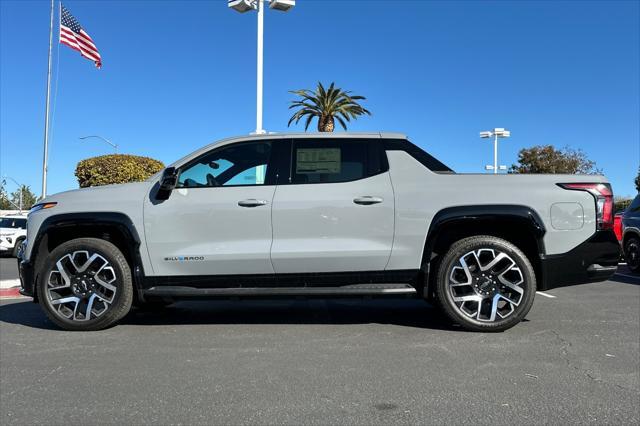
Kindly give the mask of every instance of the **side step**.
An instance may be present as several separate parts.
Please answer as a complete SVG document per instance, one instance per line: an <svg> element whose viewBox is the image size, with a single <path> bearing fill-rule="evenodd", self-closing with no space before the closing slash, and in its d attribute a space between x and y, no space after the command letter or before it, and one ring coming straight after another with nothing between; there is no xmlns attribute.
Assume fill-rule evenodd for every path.
<svg viewBox="0 0 640 426"><path fill-rule="evenodd" d="M416 289L408 284L356 284L337 287L295 287L247 288L199 288L184 286L163 286L153 287L143 291L145 296L154 296L184 298L251 297L350 297L373 296L388 296L395 295L406 296L417 295Z"/></svg>

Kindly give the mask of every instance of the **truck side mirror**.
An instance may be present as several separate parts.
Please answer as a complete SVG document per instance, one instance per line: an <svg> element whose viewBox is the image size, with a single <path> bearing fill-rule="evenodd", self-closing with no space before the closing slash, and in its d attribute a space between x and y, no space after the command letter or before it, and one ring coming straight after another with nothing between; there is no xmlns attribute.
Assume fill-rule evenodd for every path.
<svg viewBox="0 0 640 426"><path fill-rule="evenodd" d="M164 170L159 184L159 188L156 197L157 199L164 200L168 199L171 193L177 184L177 180L178 176L177 171L175 167L169 167Z"/></svg>

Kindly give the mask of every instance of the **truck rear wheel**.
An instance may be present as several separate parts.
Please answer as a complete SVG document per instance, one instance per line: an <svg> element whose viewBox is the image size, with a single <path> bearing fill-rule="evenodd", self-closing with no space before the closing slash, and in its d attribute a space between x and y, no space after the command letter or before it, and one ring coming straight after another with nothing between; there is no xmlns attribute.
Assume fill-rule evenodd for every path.
<svg viewBox="0 0 640 426"><path fill-rule="evenodd" d="M504 331L518 323L526 316L532 306L536 290L536 280L533 268L524 253L508 241L492 236L473 236L454 242L438 266L436 289L436 297L445 314L452 320L468 330L490 332Z"/></svg>
<svg viewBox="0 0 640 426"><path fill-rule="evenodd" d="M624 255L628 266L631 271L636 273L640 272L640 240L634 236L630 236L627 240L624 247Z"/></svg>
<svg viewBox="0 0 640 426"><path fill-rule="evenodd" d="M64 243L57 247L50 253L39 276L38 287L40 303L48 317L58 326L67 330L86 331L103 329L114 324L129 312L133 298L133 291L130 267L120 250L110 242L94 238L79 238Z"/></svg>

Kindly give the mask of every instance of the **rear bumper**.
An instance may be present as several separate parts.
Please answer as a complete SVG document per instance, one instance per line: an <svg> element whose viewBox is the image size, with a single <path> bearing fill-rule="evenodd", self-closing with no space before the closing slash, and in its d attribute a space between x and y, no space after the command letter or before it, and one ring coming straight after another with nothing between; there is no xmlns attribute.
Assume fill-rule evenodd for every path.
<svg viewBox="0 0 640 426"><path fill-rule="evenodd" d="M596 232L593 236L569 252L561 254L544 256L541 260L542 274L542 280L538 284L538 290L548 290L553 288L594 282L605 281L615 273L620 257L620 246L613 230L602 230Z"/></svg>

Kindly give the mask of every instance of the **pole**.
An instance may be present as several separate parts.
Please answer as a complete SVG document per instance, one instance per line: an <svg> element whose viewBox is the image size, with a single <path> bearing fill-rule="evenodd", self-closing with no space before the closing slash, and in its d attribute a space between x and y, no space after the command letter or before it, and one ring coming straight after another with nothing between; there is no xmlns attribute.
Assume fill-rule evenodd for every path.
<svg viewBox="0 0 640 426"><path fill-rule="evenodd" d="M20 187L19 190L20 192L19 205L20 203L19 208L20 213L22 212L23 208L23 187Z"/></svg>
<svg viewBox="0 0 640 426"><path fill-rule="evenodd" d="M496 133L494 136L494 174L497 174L498 172L498 136Z"/></svg>
<svg viewBox="0 0 640 426"><path fill-rule="evenodd" d="M263 104L262 100L263 96L263 41L264 19L264 0L257 0L257 12L258 16L257 29L257 87L256 110L256 134L264 134L263 125Z"/></svg>
<svg viewBox="0 0 640 426"><path fill-rule="evenodd" d="M48 154L49 130L49 118L51 78L52 60L53 31L54 15L54 0L51 0L50 15L50 34L49 41L48 62L47 85L46 97L45 118L44 140L43 159L42 182L42 193L41 198L46 197L47 185Z"/></svg>

